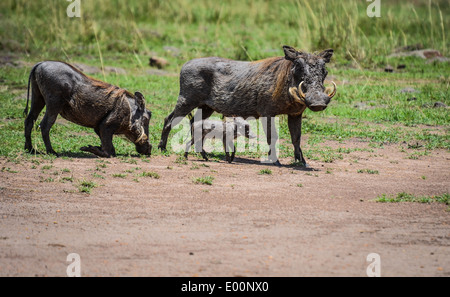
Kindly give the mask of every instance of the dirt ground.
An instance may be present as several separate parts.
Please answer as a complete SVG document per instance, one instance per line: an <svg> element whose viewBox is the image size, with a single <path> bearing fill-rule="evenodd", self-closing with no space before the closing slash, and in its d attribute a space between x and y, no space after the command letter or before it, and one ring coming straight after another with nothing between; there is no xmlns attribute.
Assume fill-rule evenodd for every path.
<svg viewBox="0 0 450 297"><path fill-rule="evenodd" d="M379 254L381 262L381 276L450 276L450 212L445 204L397 203L382 203L373 201L380 195L406 192L416 195L440 195L450 191L450 156L447 151L435 150L416 160L407 158L408 153L402 152L399 145L387 145L370 151L354 151L331 163L308 160L310 169L268 166L247 158L237 158L235 163L203 161L192 155L186 164L176 163L176 155L152 157L149 162L139 159L58 158L52 161L22 161L17 164L0 158L0 276L66 276L67 256L71 253L80 254L81 276L365 276L370 252ZM83 178L99 185L89 194L79 192L78 185ZM369 148L366 142L348 141L334 146ZM204 176L214 176L213 185L195 184L193 179ZM144 170L159 173L159 179L139 176ZM272 174L259 175L260 169L271 169ZM282 164L288 164L292 159L282 159ZM366 173L367 169L379 171L374 174Z"/></svg>

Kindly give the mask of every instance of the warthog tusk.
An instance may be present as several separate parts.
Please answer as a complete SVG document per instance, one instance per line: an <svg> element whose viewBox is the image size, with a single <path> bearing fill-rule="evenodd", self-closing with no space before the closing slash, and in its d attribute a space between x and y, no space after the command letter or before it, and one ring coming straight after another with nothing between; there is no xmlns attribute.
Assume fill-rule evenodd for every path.
<svg viewBox="0 0 450 297"><path fill-rule="evenodd" d="M333 91L329 94L327 95L331 98L330 99L334 97L336 93L337 89L336 85L332 80L331 83L332 83L334 87Z"/></svg>
<svg viewBox="0 0 450 297"><path fill-rule="evenodd" d="M144 138L145 134L144 128L141 126L141 131L140 135L136 141L134 142L135 144L138 143Z"/></svg>
<svg viewBox="0 0 450 297"><path fill-rule="evenodd" d="M289 92L292 97L294 98L295 102L297 102L301 104L305 104L305 103L304 99L300 98L298 95L298 91L297 87L291 87L290 89L289 87Z"/></svg>
<svg viewBox="0 0 450 297"><path fill-rule="evenodd" d="M302 90L302 86L304 82L303 80L299 85L298 90L301 98L304 99L306 98L306 95L304 94Z"/></svg>
<svg viewBox="0 0 450 297"><path fill-rule="evenodd" d="M292 97L299 103L306 105L305 100L305 94L302 92L301 87L303 83L302 81L297 89L297 87L293 87L289 88L289 92Z"/></svg>

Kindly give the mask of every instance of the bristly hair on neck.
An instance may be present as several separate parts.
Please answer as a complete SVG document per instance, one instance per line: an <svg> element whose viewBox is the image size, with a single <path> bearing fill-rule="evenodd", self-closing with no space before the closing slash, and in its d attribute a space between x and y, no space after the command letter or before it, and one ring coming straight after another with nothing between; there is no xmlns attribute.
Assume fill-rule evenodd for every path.
<svg viewBox="0 0 450 297"><path fill-rule="evenodd" d="M292 62L284 58L286 57L274 57L252 62L255 63L260 64L259 70L254 79L260 78L264 74L270 74L274 77L276 77L276 81L274 85L271 89L272 93L272 99L275 101L282 98L284 94L282 93L287 93L288 87L288 82L290 81Z"/></svg>

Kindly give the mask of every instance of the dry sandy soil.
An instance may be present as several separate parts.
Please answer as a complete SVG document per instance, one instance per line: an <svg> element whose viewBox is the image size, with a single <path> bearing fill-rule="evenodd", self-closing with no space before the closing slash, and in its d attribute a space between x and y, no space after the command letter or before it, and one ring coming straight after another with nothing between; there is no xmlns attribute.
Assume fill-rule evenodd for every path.
<svg viewBox="0 0 450 297"><path fill-rule="evenodd" d="M66 276L68 253L80 254L82 276L366 276L369 253L379 253L381 261L381 276L450 276L450 213L446 204L382 203L374 201L378 195L406 192L416 195L440 195L450 191L450 156L447 151L435 150L417 160L407 159L408 154L401 151L398 145L386 145L373 151L359 151L344 155L343 159L328 163L309 160L310 169L268 166L247 158L237 158L235 163L204 162L191 155L187 164L176 163L176 155L152 157L149 162L135 157L133 165L122 159L75 158L36 162L22 161L18 164L0 158L0 276ZM93 181L98 185L90 194L78 192L78 184L83 179ZM213 185L195 184L192 179L209 175L214 177ZM367 143L349 141L338 146L368 148ZM137 176L144 171L158 172L160 179ZM378 174L358 173L359 169L377 170ZM273 174L259 175L260 169L269 168ZM290 158L281 162L289 165Z"/></svg>

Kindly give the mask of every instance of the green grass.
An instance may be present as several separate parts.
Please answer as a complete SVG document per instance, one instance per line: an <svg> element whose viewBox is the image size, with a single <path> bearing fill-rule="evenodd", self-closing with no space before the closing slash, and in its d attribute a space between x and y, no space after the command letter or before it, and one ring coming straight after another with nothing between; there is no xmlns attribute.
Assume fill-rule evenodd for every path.
<svg viewBox="0 0 450 297"><path fill-rule="evenodd" d="M368 2L347 0L342 1L270 0L237 1L229 0L218 3L205 0L146 1L142 0L117 1L81 1L82 17L70 19L66 15L67 1L49 1L3 0L0 4L0 56L23 61L16 67L0 66L0 155L10 160L55 158L47 155L32 156L23 153L24 138L23 115L29 71L34 63L43 60L59 60L82 63L98 67L104 65L124 68L126 74L97 73L92 76L132 91L142 91L153 114L150 124L150 141L154 147L153 155L162 155L157 149L164 119L172 110L176 103L179 90L179 79L177 75L185 62L196 57L215 56L252 61L282 54L281 46L285 43L310 52L332 47L336 53L328 66L329 76L338 83L338 93L325 111L316 113L307 110L302 125L303 135L309 135L308 143L301 142L305 158L329 163L342 159L346 152L323 145L325 140L340 141L355 139L366 141L378 147L391 143L420 143L424 150L408 152L409 159L419 159L435 149L450 149L450 121L448 108L431 108L437 100L450 106L450 68L448 63L428 63L418 58L387 58L395 49L402 46L420 43L426 48L438 49L445 57L450 55L446 28L450 28L450 8L445 0L382 1L381 18L370 18L365 14ZM68 158L87 157L92 156L78 149L83 146L101 144L93 130L65 122L57 122L51 130L50 136L55 151ZM117 154L124 163L136 164L138 155L133 144L124 138L115 136L113 141ZM148 58L152 55L164 56L170 63L165 76L148 74ZM280 157L293 157L286 116L280 116L279 135L288 141L280 145ZM43 153L45 149L38 127L32 133L33 145ZM265 152L237 152L241 155L258 158ZM399 93L404 87L413 87L419 92L412 94ZM386 73L382 70L388 63L396 69L393 73ZM365 102L367 109L354 108L359 102ZM183 165L189 164L181 156L175 163ZM405 64L407 69L397 70L398 64ZM178 130L174 129L168 141ZM413 95L417 99L408 101ZM42 119L43 111L36 124ZM169 154L173 153L169 145Z"/></svg>
<svg viewBox="0 0 450 297"><path fill-rule="evenodd" d="M67 182L71 182L71 184L74 180L74 178L72 177L62 177L60 180L60 182L64 183Z"/></svg>
<svg viewBox="0 0 450 297"><path fill-rule="evenodd" d="M12 168L6 167L2 167L1 172L16 173L17 173L19 172L11 169Z"/></svg>
<svg viewBox="0 0 450 297"><path fill-rule="evenodd" d="M429 196L416 196L405 192L401 192L394 196L390 195L383 194L375 199L377 202L390 203L406 202L429 203L442 203L446 205L450 205L450 193L445 193L441 195Z"/></svg>
<svg viewBox="0 0 450 297"><path fill-rule="evenodd" d="M203 177L193 178L193 182L196 184L212 185L215 178L212 176L205 176Z"/></svg>
<svg viewBox="0 0 450 297"><path fill-rule="evenodd" d="M127 176L127 174L121 173L115 173L117 174L112 174L112 177L119 178L126 178Z"/></svg>
<svg viewBox="0 0 450 297"><path fill-rule="evenodd" d="M137 176L146 177L148 177L156 179L160 179L160 175L158 173L150 171L146 171L141 173Z"/></svg>
<svg viewBox="0 0 450 297"><path fill-rule="evenodd" d="M227 56L234 59L260 59L282 44L295 44L305 50L314 50L331 47L339 52L337 59L340 63L356 62L369 65L385 61L383 57L396 47L421 42L426 46L436 48L448 54L445 28L449 28L449 8L445 0L429 2L425 0L413 2L391 1L382 3L381 18L369 18L366 13L367 3L363 1L344 0L340 1L273 0L269 1L258 0L250 1L229 0L219 3L203 0L186 1L182 0L165 1L151 0L111 1L107 0L85 1L81 5L82 17L71 19L66 16L67 1L51 1L3 0L0 5L3 16L1 22L2 46L7 49L46 56L50 53L65 59L83 55L99 56L98 45L106 63L109 52L121 53L125 58L115 63L125 65L131 62L140 68L147 60L142 55L152 51L163 53L163 47L169 45L178 49L171 52L177 60L171 65L175 67L186 58L209 55ZM48 30L40 30L45 26Z"/></svg>
<svg viewBox="0 0 450 297"><path fill-rule="evenodd" d="M375 174L379 174L379 171L378 170L368 169L360 169L356 171L358 172L356 173L360 173Z"/></svg>
<svg viewBox="0 0 450 297"><path fill-rule="evenodd" d="M268 168L264 169L261 169L258 174L261 175L271 175L272 173L273 172L269 169Z"/></svg>
<svg viewBox="0 0 450 297"><path fill-rule="evenodd" d="M83 181L80 181L78 186L79 192L84 193L91 194L92 189L98 187L98 185L92 181L85 180L81 180Z"/></svg>

